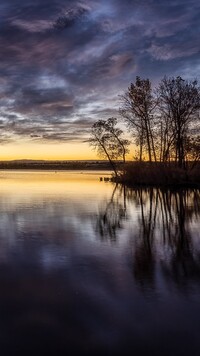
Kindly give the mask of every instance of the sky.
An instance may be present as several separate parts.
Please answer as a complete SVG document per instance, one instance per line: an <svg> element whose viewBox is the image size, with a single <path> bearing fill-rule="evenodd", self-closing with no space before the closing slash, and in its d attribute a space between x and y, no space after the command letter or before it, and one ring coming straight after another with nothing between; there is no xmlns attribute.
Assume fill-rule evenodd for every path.
<svg viewBox="0 0 200 356"><path fill-rule="evenodd" d="M181 76L188 79L195 78L199 79L200 63L200 0L98 0L73 1L69 0L1 0L0 5L0 137L1 144L0 160L23 159L97 159L96 154L86 142L92 124L99 119L104 119L114 116L119 117L118 110L120 104L119 95L123 94L138 75L144 78L150 78L155 85L163 76Z"/></svg>

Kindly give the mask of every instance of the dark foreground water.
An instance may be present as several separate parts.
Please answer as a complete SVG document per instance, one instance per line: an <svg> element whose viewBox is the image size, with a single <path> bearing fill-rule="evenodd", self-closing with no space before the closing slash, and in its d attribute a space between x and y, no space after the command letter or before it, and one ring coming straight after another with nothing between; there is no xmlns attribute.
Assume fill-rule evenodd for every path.
<svg viewBox="0 0 200 356"><path fill-rule="evenodd" d="M0 172L0 356L25 355L136 355L171 356L200 355L200 190L165 191L153 189L141 189L133 190L98 181L99 173L29 172Z"/></svg>

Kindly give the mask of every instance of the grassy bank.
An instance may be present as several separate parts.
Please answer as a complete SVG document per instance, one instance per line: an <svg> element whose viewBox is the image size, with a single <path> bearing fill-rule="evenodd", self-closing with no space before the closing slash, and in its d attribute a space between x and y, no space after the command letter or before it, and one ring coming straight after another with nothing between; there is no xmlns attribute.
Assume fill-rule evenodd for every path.
<svg viewBox="0 0 200 356"><path fill-rule="evenodd" d="M181 169L177 167L172 163L167 165L161 163L137 162L131 162L133 163L128 163L122 167L122 170L118 179L116 180L122 183L131 186L193 186L200 186L200 164L196 165L193 169L188 168L187 170Z"/></svg>

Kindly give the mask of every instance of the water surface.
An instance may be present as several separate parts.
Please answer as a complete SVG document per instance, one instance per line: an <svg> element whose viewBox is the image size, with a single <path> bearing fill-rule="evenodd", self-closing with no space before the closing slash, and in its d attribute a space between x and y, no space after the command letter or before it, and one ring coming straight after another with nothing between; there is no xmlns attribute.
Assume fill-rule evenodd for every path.
<svg viewBox="0 0 200 356"><path fill-rule="evenodd" d="M99 176L105 176L109 173L91 172L46 172L0 171L0 343L1 355L121 355L199 355L200 343L199 333L200 319L200 190L184 190L174 191L154 189L130 189L99 181Z"/></svg>

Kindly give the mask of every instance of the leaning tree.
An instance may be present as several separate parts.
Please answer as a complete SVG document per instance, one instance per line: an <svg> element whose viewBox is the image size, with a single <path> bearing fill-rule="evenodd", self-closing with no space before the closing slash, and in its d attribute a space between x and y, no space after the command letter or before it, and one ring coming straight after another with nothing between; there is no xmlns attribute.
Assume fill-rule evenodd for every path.
<svg viewBox="0 0 200 356"><path fill-rule="evenodd" d="M117 177L118 174L115 162L118 160L123 160L125 163L125 157L129 150L128 149L129 141L123 138L123 132L117 125L117 118L110 118L106 120L99 120L93 124L91 131L91 136L89 140L90 145L95 149L96 149L100 157L107 159L110 163L111 167Z"/></svg>

